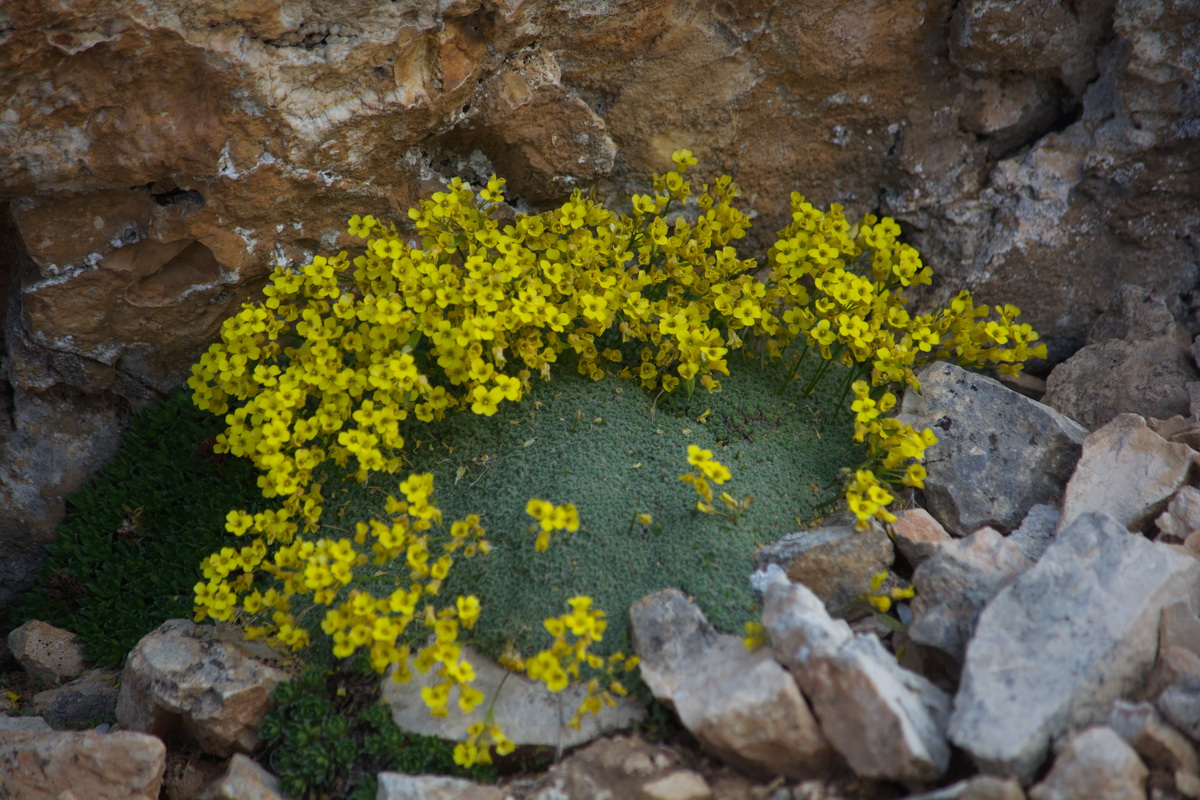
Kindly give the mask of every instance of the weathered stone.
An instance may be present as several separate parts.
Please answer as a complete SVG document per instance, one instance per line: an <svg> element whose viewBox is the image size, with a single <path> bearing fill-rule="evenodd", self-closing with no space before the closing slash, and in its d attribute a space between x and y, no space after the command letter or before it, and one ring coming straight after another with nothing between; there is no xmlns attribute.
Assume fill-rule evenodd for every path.
<svg viewBox="0 0 1200 800"><path fill-rule="evenodd" d="M110 721L114 719L119 690L117 684L117 673L109 670L93 670L62 686L35 694L29 701L30 709L56 728L75 728L94 725L100 721Z"/></svg>
<svg viewBox="0 0 1200 800"><path fill-rule="evenodd" d="M1032 506L1019 527L1008 537L1018 546L1023 554L1032 561L1038 561L1054 539L1061 515L1060 510L1053 506L1039 504Z"/></svg>
<svg viewBox="0 0 1200 800"><path fill-rule="evenodd" d="M1187 788L1200 779L1200 760L1194 747L1183 734L1165 722L1154 707L1149 702L1133 703L1118 700L1107 717L1107 725L1134 749L1150 772L1150 785L1169 792L1179 792L1187 796L1192 796Z"/></svg>
<svg viewBox="0 0 1200 800"><path fill-rule="evenodd" d="M801 584L791 584L777 574L767 589L762 620L781 662L788 667L813 707L826 737L859 776L899 781L929 781L946 772L950 756L945 731L951 698L923 677L902 669L874 635L853 636L846 622L831 619L818 597Z"/></svg>
<svg viewBox="0 0 1200 800"><path fill-rule="evenodd" d="M772 544L760 548L755 554L755 566L761 571L769 564L778 564L784 569L790 581L806 584L837 616L845 615L847 606L867 589L873 576L890 568L894 560L894 552L891 540L880 526L873 524L864 531L856 530L854 522L843 518L819 528L790 534Z"/></svg>
<svg viewBox="0 0 1200 800"><path fill-rule="evenodd" d="M86 797L92 800L158 800L165 768L166 748L157 737L126 731L105 734L55 731L48 733L5 734L0 741L0 796L33 800L62 800L73 797Z"/></svg>
<svg viewBox="0 0 1200 800"><path fill-rule="evenodd" d="M993 529L985 527L963 539L944 544L916 570L912 578L917 593L911 605L915 621L909 626L907 633L913 642L935 650L952 663L961 664L979 615L988 601L1033 565L1016 544Z"/></svg>
<svg viewBox="0 0 1200 800"><path fill-rule="evenodd" d="M530 800L563 800L567 798L640 798L642 786L679 769L681 760L678 754L664 745L651 743L629 735L601 738L570 754L552 766L537 779L532 789L522 796Z"/></svg>
<svg viewBox="0 0 1200 800"><path fill-rule="evenodd" d="M1057 412L1015 392L996 381L939 361L920 372L921 391L906 393L898 418L919 430L930 427L940 441L926 452L928 473L924 492L928 508L952 533L962 536L988 524L1006 532L1016 527L1034 504L1057 504L1078 459L1086 431Z"/></svg>
<svg viewBox="0 0 1200 800"><path fill-rule="evenodd" d="M656 698L674 708L684 726L709 750L732 765L752 773L787 776L798 779L832 774L839 763L791 676L775 660L774 652L767 646L750 653L738 637L715 632L700 610L677 590L662 591L635 603L630 610L633 646L640 658L641 676Z"/></svg>
<svg viewBox="0 0 1200 800"><path fill-rule="evenodd" d="M1079 463L1067 486L1063 501L1060 530L1085 513L1104 512L1130 530L1141 531L1166 507L1169 501L1187 480L1194 463L1195 453L1185 445L1169 443L1148 429L1143 418L1134 414L1122 414L1086 438Z"/></svg>
<svg viewBox="0 0 1200 800"><path fill-rule="evenodd" d="M380 772L378 776L378 787L377 800L503 800L505 794L497 787L481 785L467 780L449 777L428 775L410 775L393 772Z"/></svg>
<svg viewBox="0 0 1200 800"><path fill-rule="evenodd" d="M951 537L932 515L922 508L914 508L901 511L892 525L895 546L914 569L935 553L942 543L951 541Z"/></svg>
<svg viewBox="0 0 1200 800"><path fill-rule="evenodd" d="M39 620L32 620L11 631L7 639L10 650L25 671L35 678L51 684L77 677L85 671L82 648L77 642L75 634L53 626Z"/></svg>
<svg viewBox="0 0 1200 800"><path fill-rule="evenodd" d="M278 683L288 679L287 673L254 659L236 645L222 640L210 626L198 626L187 619L168 620L141 640L129 654L123 673L116 714L122 728L164 736L180 734L210 753L221 756L253 751L259 743L257 728L269 708L271 695Z"/></svg>
<svg viewBox="0 0 1200 800"><path fill-rule="evenodd" d="M284 796L280 791L278 778L247 756L237 752L230 760L223 774L206 788L198 800L283 800Z"/></svg>
<svg viewBox="0 0 1200 800"><path fill-rule="evenodd" d="M1134 800L1146 797L1145 788L1148 771L1132 747L1111 729L1103 726L1094 726L1074 735L1055 760L1054 765L1044 780L1029 790L1029 800L1078 800L1083 797L1092 800Z"/></svg>
<svg viewBox="0 0 1200 800"><path fill-rule="evenodd" d="M1157 662L1145 689L1144 697L1156 699L1167 686L1194 678L1200 683L1200 621L1187 602L1177 602L1164 607L1159 626L1159 637ZM1200 734L1200 724L1194 729ZM1190 734L1192 728L1184 728Z"/></svg>
<svg viewBox="0 0 1200 800"><path fill-rule="evenodd" d="M40 716L22 717L16 717L0 715L0 743L4 742L9 734L36 733L50 732L54 729Z"/></svg>
<svg viewBox="0 0 1200 800"><path fill-rule="evenodd" d="M930 792L907 796L903 800L1026 800L1020 782L1012 778L1003 778L987 775L979 775Z"/></svg>
<svg viewBox="0 0 1200 800"><path fill-rule="evenodd" d="M1181 542L1186 540L1188 536L1200 529L1200 491L1192 486L1182 486L1167 505L1167 509L1154 521L1162 536L1169 537L1169 541Z"/></svg>
<svg viewBox="0 0 1200 800"><path fill-rule="evenodd" d="M1200 602L1200 561L1131 533L1106 514L1085 514L1062 530L1038 563L992 599L980 616L969 647L950 723L950 739L969 754L982 771L1030 781L1043 760L1052 740L1072 729L1103 721L1114 700L1134 695L1145 684L1156 656L1159 618L1164 607L1179 600Z"/></svg>
<svg viewBox="0 0 1200 800"><path fill-rule="evenodd" d="M1200 382L1193 382L1186 385L1192 398L1189 416L1175 416L1165 419L1147 418L1147 426L1153 431L1169 442L1183 444L1194 450L1200 451Z"/></svg>
<svg viewBox="0 0 1200 800"><path fill-rule="evenodd" d="M1189 413L1188 383L1200 379L1200 373L1189 352L1191 336L1175 323L1164 302L1140 287L1125 284L1118 293L1110 310L1093 325L1088 344L1052 371L1047 380L1047 391L1041 400L1091 430L1099 429L1119 414L1132 413L1162 418Z"/></svg>
<svg viewBox="0 0 1200 800"><path fill-rule="evenodd" d="M643 800L709 800L714 797L713 790L699 773L689 770L677 770L643 785L641 792Z"/></svg>
<svg viewBox="0 0 1200 800"><path fill-rule="evenodd" d="M381 701L390 706L393 722L404 730L453 741L462 741L468 738L468 728L491 713L495 722L513 742L519 745L577 746L604 734L628 728L643 718L645 711L641 704L630 698L619 698L615 707L605 705L599 713L583 715L578 729L568 724L586 694L586 686L575 682L559 693L550 692L543 683L509 671L491 659L470 647L464 647L462 656L474 667L476 677L472 685L488 699L469 714L452 713L445 717L432 717L420 691L438 682L433 669L423 675L410 662L411 680L400 684L386 677L381 681Z"/></svg>

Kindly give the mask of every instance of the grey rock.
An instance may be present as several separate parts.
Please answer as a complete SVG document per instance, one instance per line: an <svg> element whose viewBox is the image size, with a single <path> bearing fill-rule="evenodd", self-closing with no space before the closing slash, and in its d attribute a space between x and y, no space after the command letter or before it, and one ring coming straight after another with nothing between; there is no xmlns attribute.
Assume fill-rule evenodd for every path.
<svg viewBox="0 0 1200 800"><path fill-rule="evenodd" d="M1105 512L1129 530L1140 531L1146 528L1187 480L1194 463L1195 453L1185 445L1170 443L1148 428L1144 419L1136 414L1121 414L1102 428L1090 434L1084 442L1083 453L1064 494L1060 529L1071 524L1080 515L1092 512Z"/></svg>
<svg viewBox="0 0 1200 800"><path fill-rule="evenodd" d="M162 735L179 732L210 753L221 756L253 751L259 743L257 730L270 705L270 697L277 684L288 679L287 673L254 659L235 644L222 640L212 626L199 626L187 619L169 620L141 640L129 654L123 673L116 717L124 729Z"/></svg>
<svg viewBox="0 0 1200 800"><path fill-rule="evenodd" d="M907 796L902 800L1025 800L1025 794L1018 780L988 775L979 775L930 792Z"/></svg>
<svg viewBox="0 0 1200 800"><path fill-rule="evenodd" d="M898 418L919 430L929 427L940 440L926 452L928 474L924 492L927 506L952 534L963 536L987 524L1007 533L1017 526L1034 504L1057 504L1079 457L1086 430L1061 414L992 380L940 361L920 372L921 391L906 393Z"/></svg>
<svg viewBox="0 0 1200 800"><path fill-rule="evenodd" d="M982 771L1030 781L1045 758L1051 742L1068 731L1103 721L1115 700L1133 695L1147 683L1158 645L1158 621L1164 607L1176 601L1200 602L1200 562L1188 555L1130 533L1106 514L1084 514L1062 531L1037 564L993 598L981 614L967 654L949 728L951 740L969 754Z"/></svg>
<svg viewBox="0 0 1200 800"><path fill-rule="evenodd" d="M433 669L423 674L410 663L411 681L399 683L386 677L381 681L381 701L390 707L393 721L398 727L411 732L452 741L466 741L470 725L483 721L490 708L495 722L513 742L519 745L539 745L559 747L575 747L604 734L628 728L642 719L645 711L641 704L630 698L618 698L616 706L605 705L598 714L584 714L577 729L568 725L586 694L586 686L576 682L557 693L551 692L543 683L509 671L473 648L464 646L462 657L474 667L476 677L472 684L487 699L468 714L455 710L445 717L432 717L420 691L439 682Z"/></svg>
<svg viewBox="0 0 1200 800"><path fill-rule="evenodd" d="M1073 737L1056 759L1054 765L1046 778L1029 791L1030 800L1134 800L1146 797L1145 787L1148 771L1132 747L1111 729L1103 726L1096 726L1083 731Z"/></svg>
<svg viewBox="0 0 1200 800"><path fill-rule="evenodd" d="M920 675L904 670L874 635L853 636L846 622L832 619L817 596L802 585L778 579L767 589L762 620L780 660L790 669L821 722L822 731L859 777L901 781L929 781L941 776L949 765L950 751L944 734L950 705L949 696Z"/></svg>
<svg viewBox="0 0 1200 800"><path fill-rule="evenodd" d="M1054 506L1038 504L1030 508L1019 528L1008 537L1017 545L1026 557L1035 562L1039 560L1054 539L1061 516L1060 510Z"/></svg>
<svg viewBox="0 0 1200 800"><path fill-rule="evenodd" d="M10 632L7 640L10 650L23 669L35 678L51 684L77 677L85 671L82 649L77 642L74 634L38 620L31 620Z"/></svg>
<svg viewBox="0 0 1200 800"><path fill-rule="evenodd" d="M1186 673L1179 676L1174 683L1168 686L1159 693L1155 702L1156 707L1168 721L1188 736L1194 741L1200 741L1200 675L1193 673Z"/></svg>
<svg viewBox="0 0 1200 800"><path fill-rule="evenodd" d="M1163 418L1189 413L1190 400L1186 384L1200 379L1200 373L1189 352L1191 337L1174 320L1165 303L1144 289L1127 284L1121 287L1109 310L1094 323L1086 345L1050 373L1042 402L1060 411L1091 430L1101 427L1123 412Z"/></svg>
<svg viewBox="0 0 1200 800"><path fill-rule="evenodd" d="M1192 533L1200 529L1200 491L1192 486L1182 486L1167 505L1167 509L1156 519L1155 523L1161 535L1167 537L1174 541L1184 541Z"/></svg>
<svg viewBox="0 0 1200 800"><path fill-rule="evenodd" d="M1159 631L1158 657L1154 670L1143 694L1148 698L1156 698L1168 686L1193 677L1200 680L1200 621L1187 602L1176 602L1165 607L1160 618Z"/></svg>
<svg viewBox="0 0 1200 800"><path fill-rule="evenodd" d="M1153 705L1147 702L1135 703L1117 701L1108 717L1107 724L1133 748L1151 772L1168 788L1178 791L1184 787L1178 786L1177 775L1189 775L1194 783L1200 776L1200 762L1195 748L1184 735L1164 721Z"/></svg>
<svg viewBox="0 0 1200 800"><path fill-rule="evenodd" d="M912 582L918 591L911 605L915 620L908 630L909 637L917 644L934 649L952 662L960 664L980 613L988 601L1033 565L1015 542L1005 538L992 528L985 527L963 539L944 544L915 571Z"/></svg>
<svg viewBox="0 0 1200 800"><path fill-rule="evenodd" d="M410 775L393 772L380 772L378 776L378 789L375 800L503 800L505 794L497 787L481 785L467 780L449 777L428 775Z"/></svg>
<svg viewBox="0 0 1200 800"><path fill-rule="evenodd" d="M935 518L922 508L913 508L900 512L892 526L892 530L895 546L910 565L915 568L935 553L941 544L953 539Z"/></svg>
<svg viewBox="0 0 1200 800"><path fill-rule="evenodd" d="M835 615L843 615L844 609L867 589L873 576L890 568L894 560L893 545L886 532L876 523L862 531L856 530L854 522L843 518L819 528L790 534L772 544L760 548L755 555L755 566L762 571L768 564L778 564L784 569L789 580L802 583L814 592Z"/></svg>
<svg viewBox="0 0 1200 800"><path fill-rule="evenodd" d="M675 709L683 725L709 750L730 764L747 772L800 779L831 775L840 764L790 674L780 666L769 646L749 653L739 637L716 633L698 608L677 590L664 590L634 604L630 611L634 648L640 659L641 676L656 697Z"/></svg>
<svg viewBox="0 0 1200 800"><path fill-rule="evenodd" d="M30 700L30 709L56 728L77 728L83 725L94 724L99 720L114 720L119 690L117 686L117 672L109 670L93 670L62 686L35 694Z"/></svg>
<svg viewBox="0 0 1200 800"><path fill-rule="evenodd" d="M146 734L124 731L109 733L52 731L47 733L12 733L0 738L0 780L0 797L28 800L65 800L85 797L89 800L158 800L166 764L166 748L160 739Z"/></svg>
<svg viewBox="0 0 1200 800"><path fill-rule="evenodd" d="M54 729L40 716L20 717L0 716L0 745L4 742L9 734L36 733L50 732Z"/></svg>

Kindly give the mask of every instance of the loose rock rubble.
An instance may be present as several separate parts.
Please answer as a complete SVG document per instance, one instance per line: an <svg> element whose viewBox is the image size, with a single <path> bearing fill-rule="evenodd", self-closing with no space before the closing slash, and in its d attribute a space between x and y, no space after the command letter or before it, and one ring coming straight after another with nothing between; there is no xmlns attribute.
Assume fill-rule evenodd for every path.
<svg viewBox="0 0 1200 800"><path fill-rule="evenodd" d="M922 390L903 402L906 422L933 427L940 440L931 450L927 488L889 529L850 534L836 521L761 549L751 581L761 597L768 643L751 651L740 637L716 631L683 592L668 590L643 599L629 611L642 680L700 745L700 749L611 733L636 723L643 711L632 704L578 732L567 729L563 703L513 691L511 677L495 707L496 719L519 744L551 744L569 751L548 770L488 786L442 777L380 773L378 798L558 800L562 798L888 800L1071 800L1086 798L1200 798L1200 457L1189 443L1200 422L1188 413L1164 421L1138 415L1153 410L1096 402L1068 405L1062 377L1050 382L1059 406L1098 424L1090 433L1067 416L986 378L940 363L922 372ZM173 620L145 638L128 657L114 714L114 674L85 670L68 634L33 622L8 637L13 656L46 687L27 704L39 717L0 716L0 796L31 798L82 797L159 797L168 745L201 749L224 760L197 797L214 800L281 797L276 779L255 757L258 727L274 684L289 677L262 652L186 620ZM1170 331L1157 307L1129 288L1095 328L1111 337L1093 343L1156 341L1146 330ZM909 575L917 596L895 609L908 630L898 635L854 603L879 571L897 586ZM413 692L385 682L395 721L408 728L460 740L470 720L431 721ZM488 693L501 677L475 656ZM62 730L109 718L89 732Z"/></svg>

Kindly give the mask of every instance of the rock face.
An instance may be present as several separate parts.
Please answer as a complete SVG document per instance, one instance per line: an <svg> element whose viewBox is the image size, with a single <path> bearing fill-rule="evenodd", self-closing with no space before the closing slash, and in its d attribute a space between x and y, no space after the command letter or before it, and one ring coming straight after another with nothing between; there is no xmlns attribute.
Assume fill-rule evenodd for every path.
<svg viewBox="0 0 1200 800"><path fill-rule="evenodd" d="M924 493L929 509L953 533L962 536L988 524L1006 532L1016 528L1034 504L1056 504L1080 454L1086 431L1063 415L1011 390L996 381L939 361L920 372L921 391L906 393L899 418L917 429L931 428L939 440L927 453L928 476Z"/></svg>
<svg viewBox="0 0 1200 800"><path fill-rule="evenodd" d="M82 674L85 668L81 646L75 640L74 634L38 620L31 620L11 632L8 637L8 646L13 655L24 670L37 679L53 684Z"/></svg>
<svg viewBox="0 0 1200 800"><path fill-rule="evenodd" d="M666 590L637 602L630 610L634 647L641 660L641 676L656 698L673 706L685 727L708 749L726 761L751 772L782 775L800 779L830 775L840 764L791 676L777 662L768 646L749 653L739 637L715 632L700 610L677 590Z"/></svg>
<svg viewBox="0 0 1200 800"><path fill-rule="evenodd" d="M1120 289L1109 310L1092 326L1087 345L1053 370L1047 380L1047 389L1042 402L1065 414L1091 430L1099 429L1120 413L1137 413L1162 419L1189 413L1190 402L1187 383L1200 381L1200 372L1190 353L1192 337L1174 318L1164 302L1139 286L1125 285ZM1098 374L1108 375L1108 380L1095 381Z"/></svg>
<svg viewBox="0 0 1200 800"><path fill-rule="evenodd" d="M997 595L984 609L969 647L950 723L950 737L984 772L1017 777L1027 784L1040 766L1052 741L1067 731L1103 721L1114 701L1133 694L1146 684L1158 647L1158 621L1164 607L1181 599L1200 607L1200 561L1131 533L1107 515L1088 512L1063 529L1036 565Z"/></svg>
<svg viewBox="0 0 1200 800"><path fill-rule="evenodd" d="M1098 726L1087 729L1073 737L1055 761L1054 766L1044 780L1032 788L1029 793L1030 800L1075 800L1075 798L1133 799L1146 797L1145 786L1148 771L1135 750L1110 728Z"/></svg>
<svg viewBox="0 0 1200 800"><path fill-rule="evenodd" d="M942 775L949 765L950 752L945 733L951 698L923 677L902 668L873 634L854 636L846 622L832 619L818 598L802 584L792 584L777 573L767 587L762 620L781 661L789 668L815 711L825 735L858 776L897 781L930 781Z"/></svg>
<svg viewBox="0 0 1200 800"><path fill-rule="evenodd" d="M11 733L0 736L0 796L33 800L61 800L68 797L88 797L97 800L158 800L165 767L166 748L158 738L141 733L119 732L107 734L56 731L44 733Z"/></svg>
<svg viewBox="0 0 1200 800"><path fill-rule="evenodd" d="M691 146L712 171L735 171L759 220L748 243L758 256L787 218L787 192L895 216L944 278L927 299L943 301L965 285L987 302L1017 302L1060 360L1072 352L1118 287L1131 279L1159 295L1194 334L1198 323L1184 295L1197 283L1197 257L1186 236L1162 235L1196 227L1197 188L1189 177L1196 137L1189 7L1114 0L1086 4L939 0L910 7L839 0L821 8L782 10L766 0L714 4L624 0L419 3L250 0L211 8L182 0L46 3L8 2L0 20L0 96L10 99L0 124L0 290L5 358L0 454L0 505L15 512L0 523L0 548L22 556L3 560L0 607L25 585L39 549L64 511L60 500L111 452L125 411L175 384L227 314L256 288L269 268L354 244L342 227L353 212L392 217L452 173L476 180L495 170L510 177L513 197L530 207L594 185L601 199L625 193L636 178L667 168L673 148ZM49 452L68 454L39 466L31 459L37 445L53 439Z"/></svg>
<svg viewBox="0 0 1200 800"><path fill-rule="evenodd" d="M169 620L139 642L127 657L116 711L121 727L165 737L181 735L218 757L253 751L258 743L257 728L268 708L275 685L289 677L284 672L252 658L234 645L214 637L212 626L200 627L188 620Z"/></svg>

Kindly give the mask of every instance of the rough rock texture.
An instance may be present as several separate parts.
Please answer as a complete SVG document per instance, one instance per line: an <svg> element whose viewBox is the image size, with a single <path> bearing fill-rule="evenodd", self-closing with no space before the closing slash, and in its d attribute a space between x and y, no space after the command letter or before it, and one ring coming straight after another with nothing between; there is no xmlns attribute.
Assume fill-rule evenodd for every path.
<svg viewBox="0 0 1200 800"><path fill-rule="evenodd" d="M1056 504L1078 459L1086 431L1062 415L992 380L940 361L920 372L921 390L906 392L898 418L918 429L931 428L939 441L926 452L928 474L924 492L928 508L952 533L962 536L988 524L1006 532L1018 526L1033 504Z"/></svg>
<svg viewBox="0 0 1200 800"><path fill-rule="evenodd" d="M923 508L915 508L900 512L892 526L893 539L896 548L912 567L917 567L936 552L941 545L952 540L950 536L936 519Z"/></svg>
<svg viewBox="0 0 1200 800"><path fill-rule="evenodd" d="M966 285L985 302L1016 302L1048 340L1055 361L1070 355L1118 287L1131 279L1160 295L1194 334L1197 273L1196 86L1189 5L1114 0L1086 4L939 0L917 5L843 1L798 9L760 0L710 4L684 0L578 2L461 0L446 3L249 0L223 4L11 0L0 15L0 95L8 99L0 123L0 289L5 349L0 434L0 505L17 513L0 523L0 547L24 557L4 560L0 607L22 586L62 510L61 497L111 452L125 403L139 404L179 380L224 316L253 290L272 266L352 244L341 228L353 212L394 217L443 177L504 172L521 207L595 184L601 199L626 192L636 178L668 166L671 149L690 145L712 170L735 171L759 220L748 244L758 253L787 218L787 192L895 216L943 278L926 299L943 301ZM33 472L16 465L50 436L80 456ZM28 423L46 405L58 410L62 428Z"/></svg>
<svg viewBox="0 0 1200 800"><path fill-rule="evenodd" d="M55 728L75 728L94 725L97 721L114 719L116 705L119 693L117 672L109 670L93 670L62 686L37 693L29 701L30 712L41 716Z"/></svg>
<svg viewBox="0 0 1200 800"><path fill-rule="evenodd" d="M1018 545L991 528L982 528L966 538L944 544L914 572L912 583L918 592L911 605L914 619L907 632L913 642L936 651L941 658L954 665L961 664L979 615L988 601L1032 566L1033 562L1022 553Z"/></svg>
<svg viewBox="0 0 1200 800"><path fill-rule="evenodd" d="M821 722L821 730L858 776L898 781L930 781L942 775L948 767L951 752L944 736L951 698L920 675L904 670L873 634L854 636L845 621L831 619L818 597L801 584L791 584L781 575L776 574L767 589L762 620L780 659L791 671Z"/></svg>
<svg viewBox="0 0 1200 800"><path fill-rule="evenodd" d="M1052 740L1072 729L1103 721L1115 699L1131 696L1145 686L1156 656L1159 618L1164 607L1176 601L1200 602L1200 562L1188 555L1129 533L1110 516L1089 512L1064 529L1037 564L1000 593L984 608L969 646L949 730L951 740L970 755L983 772L1017 777L1028 784L1044 759Z"/></svg>
<svg viewBox="0 0 1200 800"><path fill-rule="evenodd" d="M1025 800L1025 795L1019 782L1014 779L987 775L978 775L973 777L930 792L906 796L905 800Z"/></svg>
<svg viewBox="0 0 1200 800"><path fill-rule="evenodd" d="M1121 287L1109 310L1092 325L1087 345L1053 370L1047 378L1047 390L1041 401L1094 431L1122 413L1134 413L1163 419L1189 413L1190 401L1187 384L1200 380L1200 372L1190 353L1192 337L1174 318L1164 302L1139 286L1126 285ZM1096 380L1096 375L1106 375L1106 380Z"/></svg>
<svg viewBox="0 0 1200 800"><path fill-rule="evenodd" d="M1168 442L1148 428L1144 419L1136 414L1122 414L1086 438L1079 463L1067 486L1063 500L1059 529L1069 525L1083 513L1104 512L1129 529L1136 531L1145 529L1184 484L1194 467L1196 453L1185 445Z"/></svg>
<svg viewBox="0 0 1200 800"><path fill-rule="evenodd" d="M1032 507L1026 515L1019 528L1010 535L1010 540L1017 544L1023 554L1032 561L1039 560L1053 540L1058 528L1061 512L1057 507L1038 503Z"/></svg>
<svg viewBox="0 0 1200 800"><path fill-rule="evenodd" d="M1182 541L1187 539L1189 535L1200 529L1200 489L1190 486L1183 486L1169 502L1166 510L1156 519L1155 523L1161 535L1168 537L1173 541Z"/></svg>
<svg viewBox="0 0 1200 800"><path fill-rule="evenodd" d="M843 519L816 529L792 533L772 544L760 548L755 554L755 566L762 571L770 564L779 564L790 581L802 583L815 593L834 614L841 614L843 609L867 589L873 576L890 568L894 560L894 551L891 539L879 525L873 524L865 531L856 530L854 522Z"/></svg>
<svg viewBox="0 0 1200 800"><path fill-rule="evenodd" d="M198 800L283 800L284 796L280 791L278 779L255 761L242 754L238 753L231 758L223 774L215 781L208 786Z"/></svg>
<svg viewBox="0 0 1200 800"><path fill-rule="evenodd" d="M232 643L217 638L211 626L198 626L187 619L168 620L141 640L129 654L122 676L116 716L123 728L167 737L181 735L213 755L228 756L236 752L252 752L258 744L257 728L269 706L271 693L279 682L289 679L287 674L252 657Z"/></svg>
<svg viewBox="0 0 1200 800"><path fill-rule="evenodd" d="M410 775L392 772L380 772L378 776L378 787L377 800L503 800L505 794L497 787L480 785L463 779L429 775Z"/></svg>
<svg viewBox="0 0 1200 800"><path fill-rule="evenodd" d="M512 741L519 745L541 745L557 747L575 747L603 734L628 728L644 718L645 708L632 698L619 698L615 708L605 705L599 713L583 715L579 729L569 727L570 720L586 694L586 686L575 682L559 693L551 693L543 683L509 671L491 659L470 647L464 647L463 656L475 668L476 678L472 685L488 699L469 714L455 712L440 718L431 716L428 706L421 696L421 690L437 682L434 669L424 674L410 664L413 679L400 684L388 677L381 680L381 701L390 707L393 721L403 730L453 741L464 741L468 736L467 729L491 712L495 721Z"/></svg>
<svg viewBox="0 0 1200 800"><path fill-rule="evenodd" d="M67 732L4 734L0 739L0 797L20 798L24 800L61 800L72 797L87 797L93 800L158 800L165 767L166 748L158 738L141 733L123 731L109 734Z"/></svg>
<svg viewBox="0 0 1200 800"><path fill-rule="evenodd" d="M634 649L641 660L639 673L656 698L674 707L683 725L708 749L729 763L753 773L802 779L830 775L840 764L791 676L775 660L774 652L767 646L750 653L738 637L716 632L699 609L677 590L666 590L645 598L631 606L630 615Z"/></svg>
<svg viewBox="0 0 1200 800"><path fill-rule="evenodd" d="M1145 786L1148 771L1133 748L1111 729L1103 726L1096 726L1083 731L1074 736L1055 760L1054 766L1044 780L1032 788L1029 793L1030 800L1076 800L1083 797L1092 800L1135 800L1146 797Z"/></svg>
<svg viewBox="0 0 1200 800"><path fill-rule="evenodd" d="M32 620L11 631L7 640L11 653L26 672L38 679L52 684L79 676L86 669L83 658L82 647L76 642L74 634L38 620Z"/></svg>
<svg viewBox="0 0 1200 800"><path fill-rule="evenodd" d="M1118 700L1107 717L1107 725L1133 748L1150 772L1150 784L1164 792L1178 792L1186 796L1192 796L1188 790L1200 782L1200 764L1195 747L1183 734L1165 722L1153 706L1149 702L1133 703Z"/></svg>

